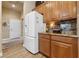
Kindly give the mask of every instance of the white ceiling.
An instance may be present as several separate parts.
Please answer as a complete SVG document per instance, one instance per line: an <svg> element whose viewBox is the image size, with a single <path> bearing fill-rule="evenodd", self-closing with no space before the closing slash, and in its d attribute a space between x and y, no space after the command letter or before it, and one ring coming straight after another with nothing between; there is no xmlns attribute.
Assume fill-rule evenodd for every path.
<svg viewBox="0 0 79 59"><path fill-rule="evenodd" d="M17 1L6 1L2 2L2 7L5 7L19 12L23 12L23 2ZM12 7L12 4L15 4L15 8Z"/></svg>

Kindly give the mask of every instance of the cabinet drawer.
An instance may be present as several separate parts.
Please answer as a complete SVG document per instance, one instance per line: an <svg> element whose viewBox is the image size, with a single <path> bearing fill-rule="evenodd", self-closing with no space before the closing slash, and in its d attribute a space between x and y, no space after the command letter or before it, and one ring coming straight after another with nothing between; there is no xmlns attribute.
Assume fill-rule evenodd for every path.
<svg viewBox="0 0 79 59"><path fill-rule="evenodd" d="M59 41L62 42L69 43L73 43L73 41L75 38L68 37L58 36L51 36L51 40Z"/></svg>
<svg viewBox="0 0 79 59"><path fill-rule="evenodd" d="M40 39L41 38L44 38L49 39L50 37L50 35L46 34L39 34Z"/></svg>

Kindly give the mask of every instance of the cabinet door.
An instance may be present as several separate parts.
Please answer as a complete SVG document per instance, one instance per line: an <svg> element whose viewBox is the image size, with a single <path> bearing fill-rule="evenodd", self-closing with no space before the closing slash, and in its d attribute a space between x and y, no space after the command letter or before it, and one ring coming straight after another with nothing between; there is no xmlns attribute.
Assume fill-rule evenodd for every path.
<svg viewBox="0 0 79 59"><path fill-rule="evenodd" d="M60 16L60 17L63 21L65 18L65 20L69 18L69 2L67 0L66 2L64 1L61 2L62 7L60 13L61 11Z"/></svg>
<svg viewBox="0 0 79 59"><path fill-rule="evenodd" d="M43 14L45 22L49 22L51 18L50 17L50 2L46 2L42 7L43 7Z"/></svg>
<svg viewBox="0 0 79 59"><path fill-rule="evenodd" d="M40 4L39 6L37 6L35 10L39 12L40 13L41 13L42 7Z"/></svg>
<svg viewBox="0 0 79 59"><path fill-rule="evenodd" d="M70 44L66 44L61 42L51 41L51 57L62 58L66 58L73 57L72 45Z"/></svg>
<svg viewBox="0 0 79 59"><path fill-rule="evenodd" d="M35 10L41 14L44 14L44 10L43 6L45 5L42 4L38 6L37 6Z"/></svg>
<svg viewBox="0 0 79 59"><path fill-rule="evenodd" d="M46 56L50 56L50 40L42 38L40 38L40 46L39 44L40 48L40 52L46 55Z"/></svg>
<svg viewBox="0 0 79 59"><path fill-rule="evenodd" d="M77 16L77 8L76 10L77 7L76 2L72 1L74 2L69 2L69 10L70 18L76 18Z"/></svg>
<svg viewBox="0 0 79 59"><path fill-rule="evenodd" d="M69 1L71 2L65 1L67 2L61 2L62 6L62 10L60 11L61 13L60 12L60 17L63 21L65 19L66 20L67 19L76 18L76 2L73 2Z"/></svg>
<svg viewBox="0 0 79 59"><path fill-rule="evenodd" d="M50 13L51 15L50 16L52 20L59 20L59 16L61 8L61 4L60 1L53 1L55 2L50 2L50 9L51 9Z"/></svg>

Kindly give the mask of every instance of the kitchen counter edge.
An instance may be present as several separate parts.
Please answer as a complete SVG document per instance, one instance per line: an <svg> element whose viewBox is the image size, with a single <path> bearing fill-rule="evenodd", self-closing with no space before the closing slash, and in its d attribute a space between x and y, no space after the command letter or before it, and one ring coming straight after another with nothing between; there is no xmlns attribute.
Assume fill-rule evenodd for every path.
<svg viewBox="0 0 79 59"><path fill-rule="evenodd" d="M78 38L79 36L77 35L71 35L65 34L61 34L51 33L43 32L38 34L45 34L50 35L61 36L70 37L74 37Z"/></svg>

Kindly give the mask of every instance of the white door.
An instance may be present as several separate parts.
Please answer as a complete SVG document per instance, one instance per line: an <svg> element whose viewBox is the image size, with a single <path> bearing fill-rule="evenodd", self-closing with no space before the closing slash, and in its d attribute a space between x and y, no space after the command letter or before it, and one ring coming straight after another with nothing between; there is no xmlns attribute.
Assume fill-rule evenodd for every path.
<svg viewBox="0 0 79 59"><path fill-rule="evenodd" d="M20 37L21 33L21 27L20 20L18 20L12 19L14 20L10 20L10 34L9 32L10 36L11 40L12 38L16 38Z"/></svg>

